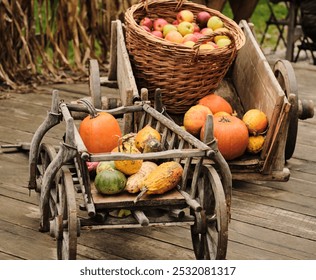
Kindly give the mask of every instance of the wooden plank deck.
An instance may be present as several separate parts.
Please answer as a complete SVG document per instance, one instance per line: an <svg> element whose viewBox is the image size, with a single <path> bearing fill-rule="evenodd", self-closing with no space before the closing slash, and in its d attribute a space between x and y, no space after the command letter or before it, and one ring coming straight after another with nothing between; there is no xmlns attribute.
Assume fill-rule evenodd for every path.
<svg viewBox="0 0 316 280"><path fill-rule="evenodd" d="M316 259L316 122L315 118L299 122L299 129L295 155L286 163L292 173L289 182L234 182L232 205L232 220L229 226L229 239L227 259L234 260L288 260L292 259L307 260ZM47 233L38 232L39 215L35 191L28 195L28 154L21 152L4 153L0 150L0 260L24 259L33 260L56 259L55 241ZM78 259L111 259L115 260L126 259L194 259L189 228L184 226L176 227L157 227L83 232L78 239ZM50 107L51 98L50 93L52 87L43 87L42 91L22 94L14 93L0 95L0 145L31 141L33 134L45 117ZM316 103L316 67L301 67L294 65L301 99L311 99ZM68 102L88 94L88 85L57 85L53 88L59 88L61 97ZM62 125L50 131L44 142L57 143L64 132Z"/></svg>

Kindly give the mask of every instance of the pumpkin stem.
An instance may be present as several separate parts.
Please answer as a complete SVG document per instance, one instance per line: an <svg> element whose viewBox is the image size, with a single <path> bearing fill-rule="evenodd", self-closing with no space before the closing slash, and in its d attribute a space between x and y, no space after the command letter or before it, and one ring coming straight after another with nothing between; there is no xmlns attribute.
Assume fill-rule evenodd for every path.
<svg viewBox="0 0 316 280"><path fill-rule="evenodd" d="M221 119L218 121L225 123L231 122L231 120L225 116L221 116Z"/></svg>
<svg viewBox="0 0 316 280"><path fill-rule="evenodd" d="M134 203L138 203L136 202L139 201L142 196L146 194L144 193L146 193L148 189L145 187L144 187L134 200Z"/></svg>
<svg viewBox="0 0 316 280"><path fill-rule="evenodd" d="M93 118L94 118L98 116L99 115L96 109L93 105L89 100L83 98L82 100L81 98L79 102L83 103L87 108L92 119Z"/></svg>

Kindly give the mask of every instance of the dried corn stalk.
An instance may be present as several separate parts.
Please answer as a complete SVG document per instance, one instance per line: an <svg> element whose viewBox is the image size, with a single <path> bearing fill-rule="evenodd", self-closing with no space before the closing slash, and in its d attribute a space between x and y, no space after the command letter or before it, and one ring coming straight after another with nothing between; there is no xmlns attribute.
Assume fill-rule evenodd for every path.
<svg viewBox="0 0 316 280"><path fill-rule="evenodd" d="M89 1L77 0L1 0L0 6L0 88L8 87L14 89L19 89L43 83L59 82L69 80L75 80L87 77L86 64L89 58L95 58L99 60L101 66L107 63L108 50L110 43L110 31L111 21L118 18L122 19L122 16L127 8L138 1L132 0L93 0Z"/></svg>

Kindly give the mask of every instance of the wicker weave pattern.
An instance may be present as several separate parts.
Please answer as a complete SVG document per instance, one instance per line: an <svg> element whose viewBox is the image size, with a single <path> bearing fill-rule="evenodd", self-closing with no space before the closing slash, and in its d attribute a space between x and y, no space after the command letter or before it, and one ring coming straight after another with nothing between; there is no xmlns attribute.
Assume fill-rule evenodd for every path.
<svg viewBox="0 0 316 280"><path fill-rule="evenodd" d="M243 32L236 23L219 12L201 5L190 2L185 2L178 8L179 1L165 0L157 0L153 1L145 1L129 8L125 14L126 34L126 45L129 52L137 83L140 88L144 87L149 90L149 97L152 101L154 91L158 88L162 89L162 100L168 111L177 114L181 114L185 112L201 98L214 91L226 74L238 51L245 44L245 38ZM176 18L176 14L183 9L190 9L195 15L202 10L208 11L211 15L215 15L219 16L230 31L232 43L229 47L220 48L212 50L198 50L198 46L202 43L203 40L199 40L194 49L158 38L150 34L140 27L138 23L142 18L146 16L153 19L161 17L171 22ZM210 38L223 33L215 32L211 35L203 38Z"/></svg>

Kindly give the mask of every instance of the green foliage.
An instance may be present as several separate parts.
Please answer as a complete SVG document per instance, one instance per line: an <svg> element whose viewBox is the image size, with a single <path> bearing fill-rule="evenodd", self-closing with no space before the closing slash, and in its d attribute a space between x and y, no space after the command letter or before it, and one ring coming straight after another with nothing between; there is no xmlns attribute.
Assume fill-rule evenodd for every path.
<svg viewBox="0 0 316 280"><path fill-rule="evenodd" d="M270 16L270 11L266 0L259 0L259 1L253 14L249 20L254 24L254 29L256 36L258 42L260 43L262 37L266 26L266 22ZM277 41L278 35L278 31L276 27L271 25L268 30L267 34L262 47L265 48L274 48ZM273 9L275 14L278 19L285 19L287 12L284 2L276 4L272 4ZM224 6L223 14L229 17L234 18L232 12L228 3ZM285 47L281 42L278 47ZM283 34L286 36L286 33Z"/></svg>

